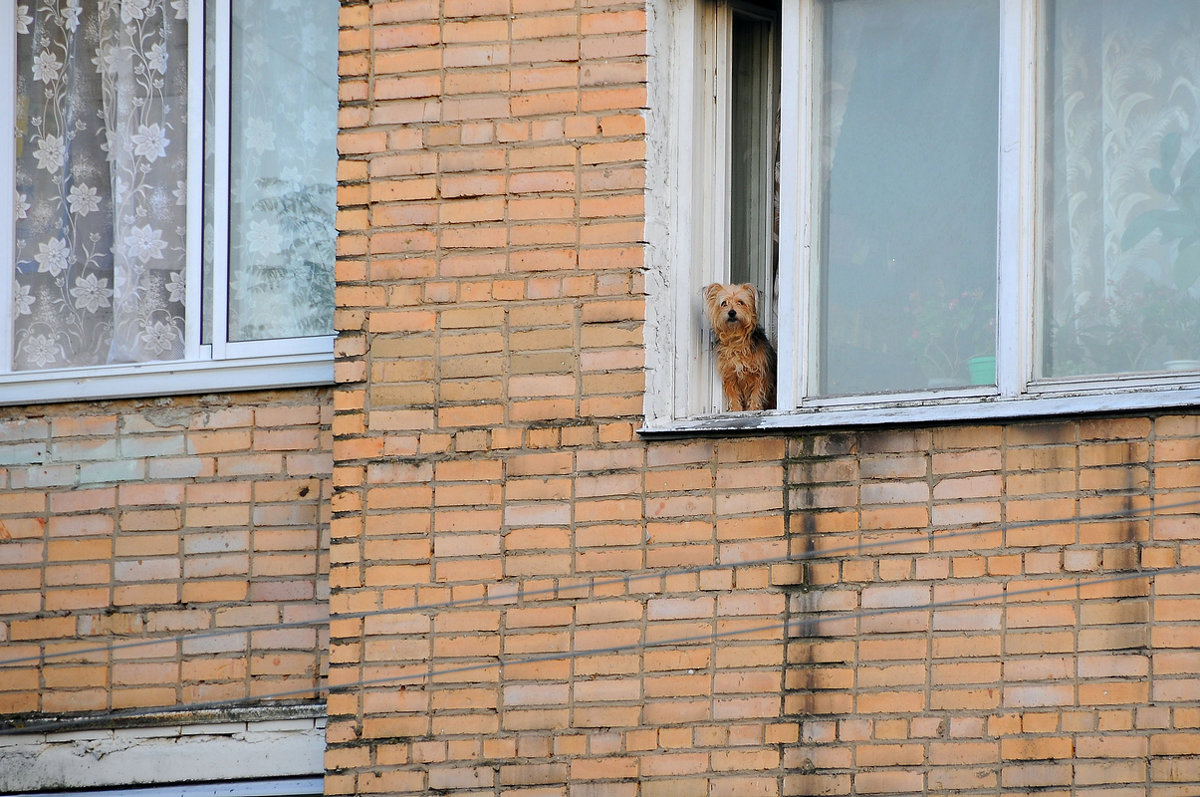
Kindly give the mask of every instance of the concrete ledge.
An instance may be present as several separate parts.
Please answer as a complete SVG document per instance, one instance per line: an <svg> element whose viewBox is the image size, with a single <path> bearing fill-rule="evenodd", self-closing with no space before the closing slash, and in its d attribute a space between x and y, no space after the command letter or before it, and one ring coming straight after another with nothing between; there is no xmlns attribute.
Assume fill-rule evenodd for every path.
<svg viewBox="0 0 1200 797"><path fill-rule="evenodd" d="M0 736L0 793L136 786L266 778L309 777L324 774L325 718L320 706L307 705L230 711L192 713L172 712L139 717L139 726L76 729L43 733L8 733Z"/></svg>

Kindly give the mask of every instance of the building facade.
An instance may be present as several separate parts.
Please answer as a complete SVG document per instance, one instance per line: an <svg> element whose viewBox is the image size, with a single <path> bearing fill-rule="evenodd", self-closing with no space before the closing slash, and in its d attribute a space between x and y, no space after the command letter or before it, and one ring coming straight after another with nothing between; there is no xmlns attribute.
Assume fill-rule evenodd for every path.
<svg viewBox="0 0 1200 797"><path fill-rule="evenodd" d="M1000 232L992 370L982 384L936 384L895 349L892 387L830 387L842 372L820 359L855 337L842 327L805 325L797 254L822 245L803 222L804 115L819 42L839 42L841 3L566 2L562 0L341 0L338 21L337 252L332 377L265 389L188 390L83 400L7 403L0 420L0 794L179 785L184 793L303 794L461 794L549 797L704 795L1197 795L1200 784L1200 383L1190 374L1132 365L1117 374L1038 370L1036 324L1006 310L1032 307L1020 291L1025 234ZM721 413L698 289L708 281L752 281L781 358L780 409L759 416ZM1003 75L1012 49L1041 35L1037 15L1002 2L996 57ZM755 225L768 231L758 264L729 265L736 234ZM992 190L1003 199L1023 164L1001 159ZM837 147L852 152L855 104L846 100ZM773 131L758 150L738 138L740 129ZM729 196L750 210L739 223L720 211ZM745 151L759 159L742 172L721 165ZM1002 93L999 141L1013 117ZM768 108L760 128L741 121Z"/></svg>

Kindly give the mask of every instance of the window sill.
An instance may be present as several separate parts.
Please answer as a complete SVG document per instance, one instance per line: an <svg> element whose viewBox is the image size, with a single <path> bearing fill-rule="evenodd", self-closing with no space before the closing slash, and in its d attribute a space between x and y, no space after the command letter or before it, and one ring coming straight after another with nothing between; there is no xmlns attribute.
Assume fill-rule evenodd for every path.
<svg viewBox="0 0 1200 797"><path fill-rule="evenodd" d="M1200 407L1200 384L1190 383L1171 387L1115 389L1105 393L1045 389L1038 393L1009 398L996 396L902 400L865 405L828 404L803 410L750 413L724 413L685 419L648 420L637 432L647 438L694 437L746 433L771 433L795 430L819 430L923 424L997 422L1107 413L1128 413Z"/></svg>
<svg viewBox="0 0 1200 797"><path fill-rule="evenodd" d="M52 371L14 372L0 377L0 405L27 405L87 400L99 400L327 385L335 383L331 343L328 352L233 359L221 361L176 361Z"/></svg>

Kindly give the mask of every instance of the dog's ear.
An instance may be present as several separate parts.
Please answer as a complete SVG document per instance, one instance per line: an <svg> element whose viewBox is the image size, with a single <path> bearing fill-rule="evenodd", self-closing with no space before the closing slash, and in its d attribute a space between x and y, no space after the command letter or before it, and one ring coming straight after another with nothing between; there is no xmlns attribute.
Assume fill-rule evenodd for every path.
<svg viewBox="0 0 1200 797"><path fill-rule="evenodd" d="M747 292L751 307L757 309L758 291L756 285L749 283L743 283L740 287Z"/></svg>
<svg viewBox="0 0 1200 797"><path fill-rule="evenodd" d="M704 289L704 296L705 300L710 302L713 301L723 288L723 286L717 283L708 284Z"/></svg>

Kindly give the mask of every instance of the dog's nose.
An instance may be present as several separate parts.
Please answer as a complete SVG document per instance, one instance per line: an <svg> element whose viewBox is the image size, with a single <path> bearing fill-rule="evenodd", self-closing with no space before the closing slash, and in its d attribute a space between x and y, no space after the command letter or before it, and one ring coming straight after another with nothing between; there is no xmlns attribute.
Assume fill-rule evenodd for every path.
<svg viewBox="0 0 1200 797"><path fill-rule="evenodd" d="M736 319L737 315L736 310L732 309L731 308L728 312L728 318L731 320Z"/></svg>

